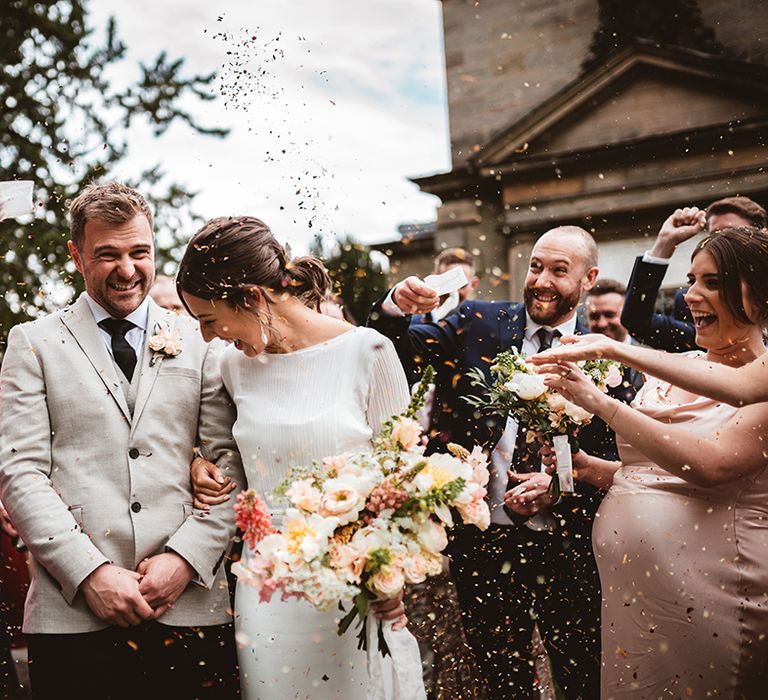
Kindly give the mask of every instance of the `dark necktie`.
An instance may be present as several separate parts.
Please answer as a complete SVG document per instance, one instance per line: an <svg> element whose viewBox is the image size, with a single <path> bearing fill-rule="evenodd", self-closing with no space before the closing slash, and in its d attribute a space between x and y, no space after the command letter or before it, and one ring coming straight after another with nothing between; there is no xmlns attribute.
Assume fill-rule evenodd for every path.
<svg viewBox="0 0 768 700"><path fill-rule="evenodd" d="M124 319L110 319L99 321L99 326L105 329L111 335L111 347L115 361L129 382L132 380L133 375L137 360L135 351L131 345L127 342L126 337L127 332L136 327L133 323Z"/></svg>

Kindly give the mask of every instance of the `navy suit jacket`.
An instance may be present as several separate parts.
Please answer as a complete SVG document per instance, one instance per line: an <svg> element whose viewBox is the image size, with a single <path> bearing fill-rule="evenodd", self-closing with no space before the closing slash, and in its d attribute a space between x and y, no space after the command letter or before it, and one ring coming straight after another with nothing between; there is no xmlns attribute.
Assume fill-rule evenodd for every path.
<svg viewBox="0 0 768 700"><path fill-rule="evenodd" d="M456 312L437 323L414 323L410 317L391 317L381 313L381 301L374 306L368 324L391 339L407 372L415 374L430 363L436 369L432 427L428 451L445 451L446 443L455 442L469 449L478 444L492 451L501 436L506 419L502 416L480 412L465 401L463 397L480 394L481 390L473 386L467 373L470 368L479 368L491 382L490 367L496 354L511 348L521 349L525 333L526 314L523 303L472 301L464 302ZM564 517L583 521L575 529L584 536L588 536L593 516L602 495L588 484L577 483L577 492L582 496L577 507L568 497L559 505ZM617 459L614 433L596 416L581 432L579 438L581 446L587 453L608 459ZM620 387L621 398L629 401L634 394L633 388ZM589 330L577 321L576 333L585 333Z"/></svg>
<svg viewBox="0 0 768 700"><path fill-rule="evenodd" d="M669 352L681 352L697 349L695 341L695 328L690 311L684 300L682 291L676 292L673 316L655 313L655 303L667 266L644 262L641 256L636 259L630 280L621 318L621 323L635 339L646 345Z"/></svg>

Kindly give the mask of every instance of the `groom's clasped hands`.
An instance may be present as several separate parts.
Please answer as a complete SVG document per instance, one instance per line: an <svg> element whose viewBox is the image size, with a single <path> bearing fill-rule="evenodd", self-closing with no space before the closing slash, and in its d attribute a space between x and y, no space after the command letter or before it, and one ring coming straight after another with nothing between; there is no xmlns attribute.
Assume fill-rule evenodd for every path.
<svg viewBox="0 0 768 700"><path fill-rule="evenodd" d="M87 577L80 588L88 605L97 617L107 622L123 627L137 625L146 620L158 619L171 607L195 575L194 569L179 555L173 552L166 552L144 559L135 571L110 564L102 564Z"/></svg>

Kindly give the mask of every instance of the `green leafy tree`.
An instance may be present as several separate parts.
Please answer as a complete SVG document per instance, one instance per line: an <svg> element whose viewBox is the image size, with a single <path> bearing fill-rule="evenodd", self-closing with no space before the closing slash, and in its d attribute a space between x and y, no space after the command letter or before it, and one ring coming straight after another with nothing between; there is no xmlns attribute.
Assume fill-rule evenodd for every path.
<svg viewBox="0 0 768 700"><path fill-rule="evenodd" d="M136 122L149 125L156 137L162 135L174 122L183 122L196 131L215 136L225 136L226 130L201 127L183 106L191 94L202 100L214 99L210 86L215 75L182 75L183 59L171 59L163 51L151 65L138 65L139 79L126 86L117 87L106 77L110 67L125 59L126 47L117 37L114 19L109 20L104 37L97 41L88 23L88 0L6 0L0 19L0 125L0 180L34 179L36 209L33 222L22 226L11 220L0 223L0 343L12 325L52 310L81 288L80 276L76 275L67 250L68 231L66 204L88 181L108 179L110 173L128 152L128 128ZM166 265L178 255L180 230L188 235L194 217L188 206L193 194L178 184L165 184L162 168L150 165L134 184L147 196L156 213L158 263Z"/></svg>
<svg viewBox="0 0 768 700"><path fill-rule="evenodd" d="M311 248L312 253L323 259L334 285L334 291L340 295L347 310L358 323L364 323L372 305L387 289L386 273L382 267L372 256L371 249L347 236L336 242L333 248L327 251L320 237L316 238Z"/></svg>

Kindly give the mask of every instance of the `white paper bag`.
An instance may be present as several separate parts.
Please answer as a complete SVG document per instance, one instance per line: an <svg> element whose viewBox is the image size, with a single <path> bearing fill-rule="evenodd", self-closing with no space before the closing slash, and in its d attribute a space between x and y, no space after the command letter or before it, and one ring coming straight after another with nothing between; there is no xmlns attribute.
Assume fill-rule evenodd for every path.
<svg viewBox="0 0 768 700"><path fill-rule="evenodd" d="M16 218L20 216L31 214L33 210L33 181L8 181L4 182L0 182L0 219Z"/></svg>
<svg viewBox="0 0 768 700"><path fill-rule="evenodd" d="M558 435L553 438L553 446L554 446L560 490L563 493L574 493L574 485L572 467L572 455L567 435Z"/></svg>

